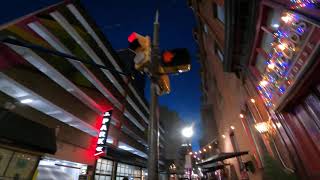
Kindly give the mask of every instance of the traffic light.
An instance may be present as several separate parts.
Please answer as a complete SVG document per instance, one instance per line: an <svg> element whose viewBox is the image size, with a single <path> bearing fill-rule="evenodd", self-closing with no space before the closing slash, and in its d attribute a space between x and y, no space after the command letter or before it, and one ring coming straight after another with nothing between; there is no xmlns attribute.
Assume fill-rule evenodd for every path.
<svg viewBox="0 0 320 180"><path fill-rule="evenodd" d="M135 67L135 69L139 70L143 70L144 67L150 63L151 59L151 50L150 37L148 36L143 36L135 32L134 32L130 34L128 38L129 45L129 49L130 49L135 52L136 55L134 59Z"/></svg>
<svg viewBox="0 0 320 180"><path fill-rule="evenodd" d="M184 72L189 71L191 67L190 62L190 56L188 50L185 48L175 48L177 49L167 50L163 51L162 54L161 58L160 69L159 68L160 73L180 73Z"/></svg>
<svg viewBox="0 0 320 180"><path fill-rule="evenodd" d="M157 93L158 95L169 94L171 90L170 86L170 82L169 77L168 75L160 75L158 79L158 88Z"/></svg>

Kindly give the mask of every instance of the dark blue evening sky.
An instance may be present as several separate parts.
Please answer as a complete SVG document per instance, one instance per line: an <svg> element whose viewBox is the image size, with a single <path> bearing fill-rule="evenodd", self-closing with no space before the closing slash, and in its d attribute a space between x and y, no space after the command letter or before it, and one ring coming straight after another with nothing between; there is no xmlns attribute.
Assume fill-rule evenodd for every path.
<svg viewBox="0 0 320 180"><path fill-rule="evenodd" d="M152 36L152 30L155 10L158 7L160 11L160 48L171 48L184 47L188 48L192 56L192 67L191 71L177 76L170 76L172 92L168 95L162 96L159 99L161 105L165 105L178 112L183 120L188 123L195 122L196 132L193 141L194 149L199 149L198 142L200 135L200 86L199 65L195 58L196 50L196 45L192 37L192 29L195 25L194 18L191 10L187 5L185 0L160 0L156 1L144 0L135 1L129 0L110 0L106 1L100 0L81 0L82 3L88 12L95 20L110 41L114 49L119 49L126 48L128 44L127 39L128 35L132 32L137 32L141 34ZM60 1L54 0L5 0L0 8L0 24L2 24L39 9ZM149 97L149 81L145 89L147 100Z"/></svg>

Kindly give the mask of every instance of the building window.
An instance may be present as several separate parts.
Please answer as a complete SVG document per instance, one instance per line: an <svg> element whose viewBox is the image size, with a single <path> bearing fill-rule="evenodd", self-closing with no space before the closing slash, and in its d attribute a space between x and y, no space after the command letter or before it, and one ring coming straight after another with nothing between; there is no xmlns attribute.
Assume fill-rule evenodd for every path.
<svg viewBox="0 0 320 180"><path fill-rule="evenodd" d="M105 180L109 180L109 179L111 180L112 171L113 167L113 161L105 159L98 159L97 162L96 166L96 170L95 173L96 171L95 179L97 180L101 179Z"/></svg>
<svg viewBox="0 0 320 180"><path fill-rule="evenodd" d="M266 25L268 27L273 30L277 30L280 24L281 11L279 10L273 9L269 9Z"/></svg>
<svg viewBox="0 0 320 180"><path fill-rule="evenodd" d="M207 24L204 24L204 25L203 29L204 27L204 31L207 35L208 33L208 28Z"/></svg>
<svg viewBox="0 0 320 180"><path fill-rule="evenodd" d="M121 180L125 177L130 178L128 179L140 180L142 175L142 171L140 167L130 165L121 163L118 163L117 170L117 176L116 180Z"/></svg>
<svg viewBox="0 0 320 180"><path fill-rule="evenodd" d="M217 43L216 42L214 46L215 50L214 50L216 55L216 57L217 55L221 62L222 61L223 63L224 57L223 51L219 48L219 47Z"/></svg>
<svg viewBox="0 0 320 180"><path fill-rule="evenodd" d="M252 137L255 147L258 153L259 158L261 161L263 165L264 163L264 155L268 154L267 147L265 145L261 135L260 134L256 129L255 126L256 121L253 116L251 112L248 109L245 116L246 117L245 119L247 122L251 137Z"/></svg>
<svg viewBox="0 0 320 180"><path fill-rule="evenodd" d="M272 48L271 43L275 42L274 41L274 39L273 34L264 32L262 38L260 46L265 52L270 53Z"/></svg>
<svg viewBox="0 0 320 180"><path fill-rule="evenodd" d="M215 96L216 102L218 105L219 109L222 109L224 105L224 99L222 95L220 90L219 89L217 85L217 82L215 77L211 75L209 79L208 78L208 82L213 82L211 83L210 84L211 89L215 92Z"/></svg>
<svg viewBox="0 0 320 180"><path fill-rule="evenodd" d="M257 57L256 61L255 66L260 73L263 74L265 71L267 65L265 57L259 53L257 56Z"/></svg>
<svg viewBox="0 0 320 180"><path fill-rule="evenodd" d="M214 18L218 19L218 20L224 24L225 22L225 13L224 6L217 5L216 3L213 3L212 8Z"/></svg>
<svg viewBox="0 0 320 180"><path fill-rule="evenodd" d="M37 167L39 157L30 154L22 153L0 148L0 179L4 178L5 179L31 179L32 176L36 167Z"/></svg>

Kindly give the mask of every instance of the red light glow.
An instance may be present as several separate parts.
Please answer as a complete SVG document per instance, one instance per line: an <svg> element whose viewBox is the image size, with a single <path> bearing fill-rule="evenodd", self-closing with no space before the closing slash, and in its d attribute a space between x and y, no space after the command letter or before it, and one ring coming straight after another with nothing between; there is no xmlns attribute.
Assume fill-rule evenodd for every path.
<svg viewBox="0 0 320 180"><path fill-rule="evenodd" d="M163 59L165 63L170 63L172 60L174 56L174 54L173 53L169 51L165 51L163 54Z"/></svg>
<svg viewBox="0 0 320 180"><path fill-rule="evenodd" d="M134 32L130 34L128 38L128 40L131 44L137 37L137 36L136 32Z"/></svg>

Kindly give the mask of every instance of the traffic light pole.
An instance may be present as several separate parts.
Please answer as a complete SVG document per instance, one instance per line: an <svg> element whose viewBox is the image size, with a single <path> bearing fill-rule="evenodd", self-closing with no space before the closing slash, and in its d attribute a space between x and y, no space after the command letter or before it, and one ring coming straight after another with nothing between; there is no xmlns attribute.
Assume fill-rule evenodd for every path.
<svg viewBox="0 0 320 180"><path fill-rule="evenodd" d="M154 23L154 27L152 47L151 66L151 96L150 115L149 119L150 117L148 132L148 142L149 146L148 157L148 179L151 180L158 180L159 178L158 169L159 171L159 162L158 164L159 156L159 121L157 113L158 109L158 105L157 84L158 77L159 57L159 20L158 22L159 14L157 10Z"/></svg>

